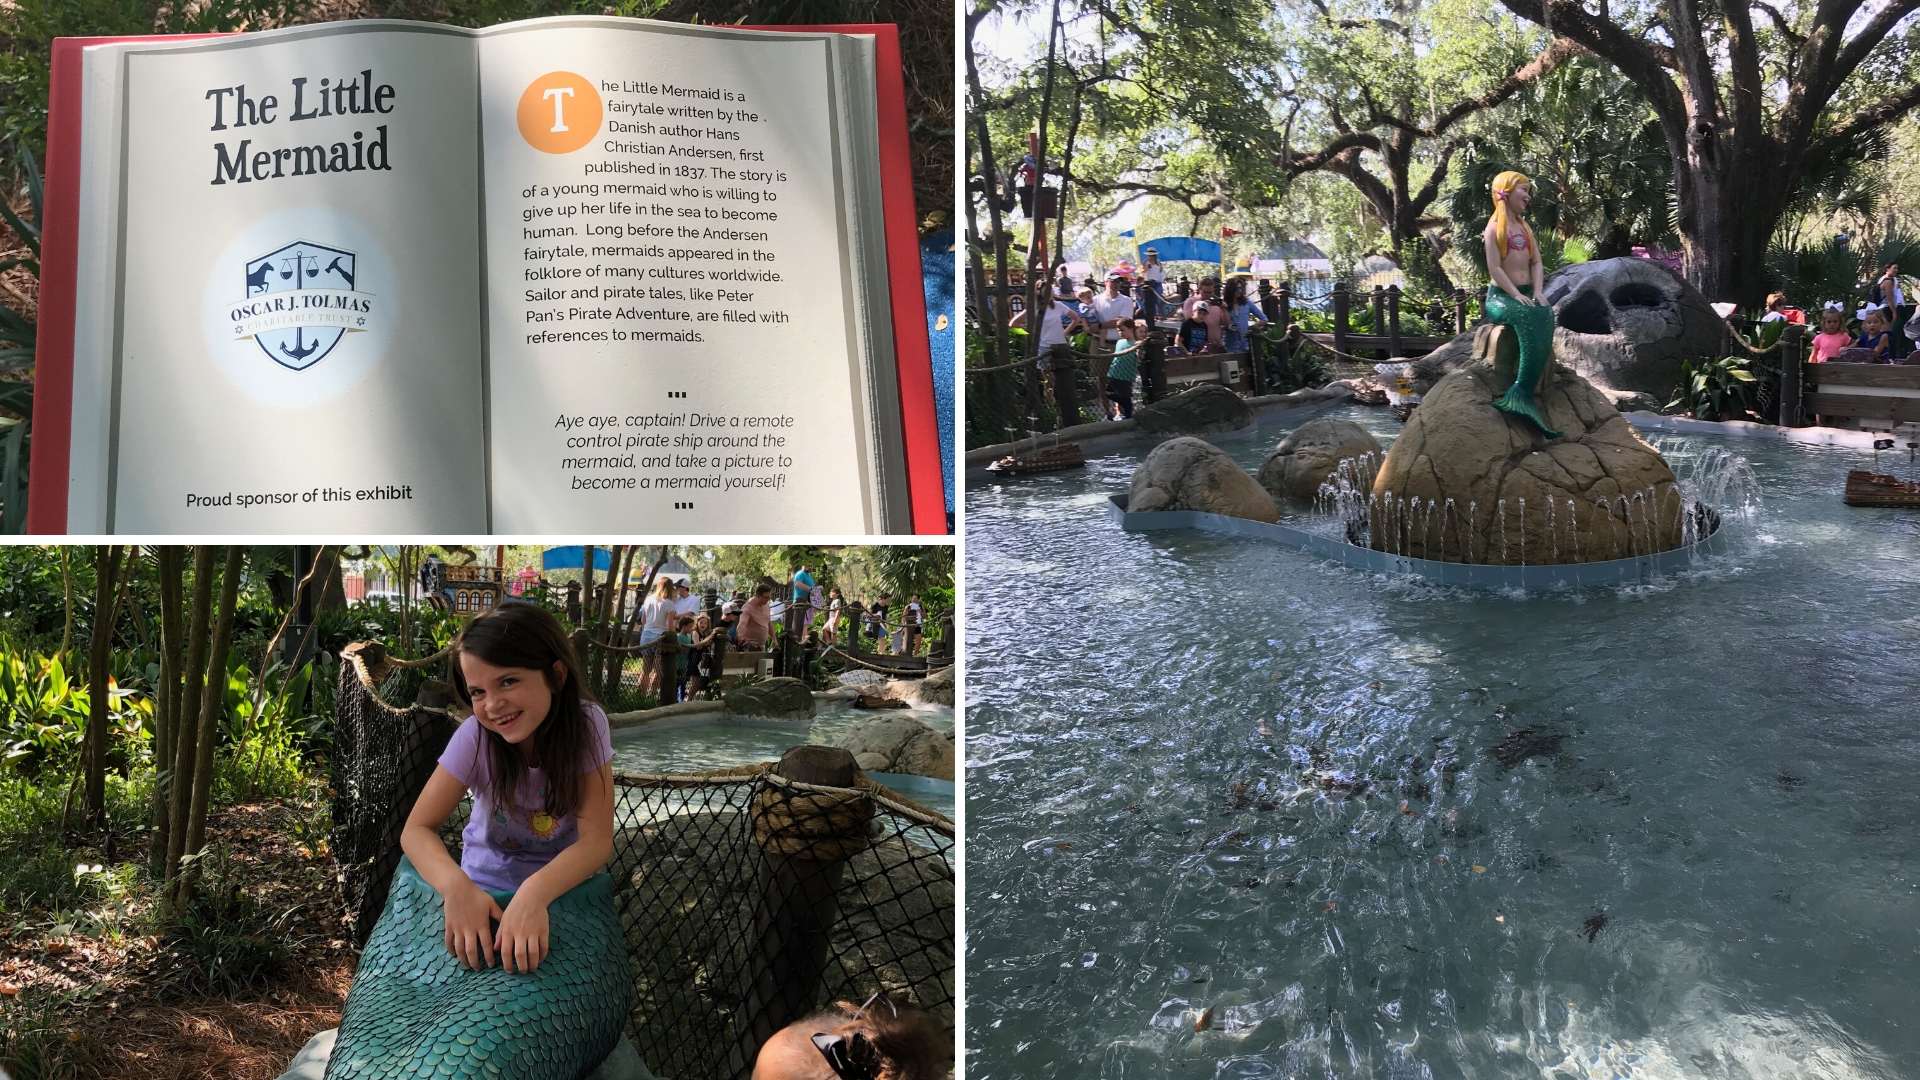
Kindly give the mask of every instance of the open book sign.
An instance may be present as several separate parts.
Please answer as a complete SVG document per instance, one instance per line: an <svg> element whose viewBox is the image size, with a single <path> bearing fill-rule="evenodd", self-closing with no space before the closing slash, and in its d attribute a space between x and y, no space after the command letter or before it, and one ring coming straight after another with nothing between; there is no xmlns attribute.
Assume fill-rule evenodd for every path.
<svg viewBox="0 0 1920 1080"><path fill-rule="evenodd" d="M43 292L30 528L64 533L593 533L732 534L946 531L897 34L891 25L763 31L597 18L536 19L477 30L371 19L198 40L159 38L56 42L50 119L49 236Z"/></svg>

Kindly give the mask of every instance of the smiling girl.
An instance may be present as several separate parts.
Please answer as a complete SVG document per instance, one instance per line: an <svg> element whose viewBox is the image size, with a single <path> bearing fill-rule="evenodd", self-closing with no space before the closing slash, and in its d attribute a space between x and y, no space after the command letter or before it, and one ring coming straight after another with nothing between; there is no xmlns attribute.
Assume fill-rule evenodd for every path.
<svg viewBox="0 0 1920 1080"><path fill-rule="evenodd" d="M606 865L612 854L611 742L606 715L581 687L572 648L555 617L535 605L510 602L470 622L453 645L452 681L458 700L469 708L411 811L401 836L402 860L350 992L327 1078L458 1077L574 1078L585 1074L612 1050L627 1013L630 983ZM437 833L468 792L474 800L458 863Z"/></svg>

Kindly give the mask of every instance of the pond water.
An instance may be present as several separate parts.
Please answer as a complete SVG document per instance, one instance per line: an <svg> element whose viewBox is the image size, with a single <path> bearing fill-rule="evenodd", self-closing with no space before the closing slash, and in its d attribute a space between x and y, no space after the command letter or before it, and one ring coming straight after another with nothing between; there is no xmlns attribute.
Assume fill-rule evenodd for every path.
<svg viewBox="0 0 1920 1080"><path fill-rule="evenodd" d="M733 765L777 760L788 749L811 742L828 745L859 722L876 714L833 703L822 703L812 722L715 715L665 719L639 728L613 732L615 772L684 774ZM869 773L869 777L912 799L951 818L955 810L953 782L903 774ZM951 732L955 726L952 708L923 706L897 712L939 730Z"/></svg>
<svg viewBox="0 0 1920 1080"><path fill-rule="evenodd" d="M1730 450L1747 457L1759 479L1760 506L1731 522L1731 551L1651 586L1496 594L1367 575L1256 542L1181 532L1123 534L1103 510L1152 443L1105 452L1084 470L968 489L968 1076L973 1077L1908 1077L1920 1075L1920 852L1913 839L1920 808L1920 512L1845 508L1839 494L1846 469L1873 465L1872 453L1691 436L1661 438L1673 458ZM1215 440L1252 468L1285 432L1272 426ZM1383 410L1337 410L1389 441L1399 428ZM1906 474L1905 453L1881 468Z"/></svg>

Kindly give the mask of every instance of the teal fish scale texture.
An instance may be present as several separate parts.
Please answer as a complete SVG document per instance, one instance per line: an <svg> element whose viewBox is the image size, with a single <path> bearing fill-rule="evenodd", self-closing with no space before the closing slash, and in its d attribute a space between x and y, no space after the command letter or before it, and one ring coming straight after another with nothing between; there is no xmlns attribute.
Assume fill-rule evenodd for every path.
<svg viewBox="0 0 1920 1080"><path fill-rule="evenodd" d="M327 1080L380 1080L410 1078L452 1080L576 1080L589 1074L612 1050L627 1017L631 991L623 940L614 914L611 878L602 872L549 905L550 955L531 973L510 972L499 966L471 971L444 947L442 902L404 859L394 876L385 909L367 945L346 1004L340 1032L325 1075ZM492 893L504 910L513 894Z"/></svg>

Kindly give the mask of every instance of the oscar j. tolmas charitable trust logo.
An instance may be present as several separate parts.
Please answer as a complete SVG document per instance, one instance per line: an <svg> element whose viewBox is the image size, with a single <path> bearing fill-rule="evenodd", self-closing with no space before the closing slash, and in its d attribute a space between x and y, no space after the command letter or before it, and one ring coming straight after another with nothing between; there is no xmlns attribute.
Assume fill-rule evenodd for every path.
<svg viewBox="0 0 1920 1080"><path fill-rule="evenodd" d="M348 334L368 330L377 314L374 296L355 287L358 271L355 253L301 239L246 261L244 298L228 306L233 340L252 339L267 357L290 370L306 370L330 354Z"/></svg>

